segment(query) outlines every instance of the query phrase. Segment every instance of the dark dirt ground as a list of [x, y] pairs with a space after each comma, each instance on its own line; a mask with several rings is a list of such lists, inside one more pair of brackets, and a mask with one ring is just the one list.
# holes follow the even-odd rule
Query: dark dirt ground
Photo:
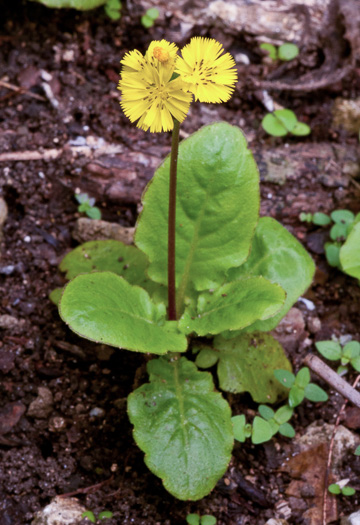
[[[125, 51], [136, 47], [143, 50], [152, 39], [171, 38], [172, 28], [159, 24], [149, 31], [140, 26], [138, 10], [125, 10], [120, 22], [110, 22], [99, 10], [88, 13], [52, 11], [30, 2], [23, 6], [18, 0], [3, 5], [0, 23], [0, 80], [23, 88], [18, 92], [0, 85], [0, 153], [14, 152], [16, 160], [0, 163], [0, 191], [10, 210], [3, 229], [0, 265], [0, 315], [11, 315], [19, 322], [0, 331], [0, 455], [0, 525], [29, 525], [35, 513], [58, 494], [74, 493], [85, 506], [96, 513], [108, 508], [114, 514], [108, 525], [181, 525], [190, 511], [217, 516], [219, 525], [264, 524], [268, 518], [281, 515], [280, 505], [285, 501], [292, 512], [287, 521], [295, 524], [310, 523], [302, 516], [314, 501], [304, 495], [293, 498], [286, 491], [292, 476], [279, 468], [293, 453], [291, 441], [280, 437], [256, 448], [248, 443], [236, 446], [229, 470], [211, 494], [199, 502], [180, 502], [171, 497], [144, 465], [142, 452], [135, 446], [126, 412], [126, 397], [132, 389], [136, 372], [143, 362], [143, 356], [124, 351], [107, 352], [102, 346], [77, 338], [60, 320], [55, 306], [47, 299], [50, 291], [64, 282], [56, 269], [63, 255], [77, 245], [70, 234], [79, 215], [73, 191], [79, 187], [96, 198], [104, 219], [133, 227], [141, 192], [155, 165], [169, 152], [170, 134], [146, 134], [130, 124], [120, 110], [116, 88], [120, 59]], [[196, 103], [182, 127], [184, 135], [211, 121], [222, 119], [243, 127], [261, 168], [262, 213], [276, 217], [306, 245], [319, 267], [313, 285], [306, 295], [317, 307], [310, 312], [302, 302], [296, 305], [305, 324], [291, 337], [283, 338], [285, 348], [296, 369], [316, 341], [347, 333], [360, 341], [360, 288], [354, 280], [327, 266], [322, 249], [325, 231], [299, 222], [299, 213], [347, 208], [359, 213], [359, 184], [342, 178], [325, 153], [321, 164], [314, 162], [312, 153], [324, 146], [356, 149], [357, 139], [331, 127], [331, 111], [336, 95], [348, 98], [360, 96], [360, 81], [354, 72], [336, 85], [311, 93], [275, 93], [275, 98], [309, 123], [313, 131], [308, 139], [287, 138], [289, 157], [300, 150], [310, 152], [294, 176], [281, 185], [264, 180], [263, 155], [286, 143], [266, 136], [259, 126], [265, 110], [254, 92], [242, 81], [228, 105], [202, 107]], [[342, 400], [320, 381], [316, 381], [331, 393], [328, 404], [303, 404], [297, 411], [293, 424], [300, 435], [312, 421], [334, 423]], [[122, 147], [115, 160], [107, 155], [94, 162], [83, 156], [73, 156], [65, 146], [77, 137], [95, 136]], [[250, 74], [262, 80], [267, 70], [249, 41], [240, 36], [231, 39], [230, 52], [248, 49], [253, 61], [250, 66], [240, 65], [240, 79]], [[359, 488], [360, 459], [345, 452], [339, 479], [348, 477], [352, 486]], [[39, 386], [50, 390], [52, 397], [44, 411], [32, 416], [27, 407], [37, 398]], [[52, 160], [28, 160], [15, 153], [65, 148], [63, 154]], [[230, 396], [233, 411], [250, 413], [256, 407], [247, 396]], [[337, 499], [339, 516], [354, 511], [360, 502], [359, 496]], [[42, 70], [52, 76], [45, 77], [60, 105], [55, 109], [43, 91]], [[359, 413], [342, 423], [355, 431], [360, 429]], [[110, 184], [113, 173], [123, 181], [116, 191]], [[89, 416], [93, 408], [99, 408], [97, 416]], [[82, 490], [97, 484], [93, 491]], [[213, 36], [210, 28], [205, 36]]]

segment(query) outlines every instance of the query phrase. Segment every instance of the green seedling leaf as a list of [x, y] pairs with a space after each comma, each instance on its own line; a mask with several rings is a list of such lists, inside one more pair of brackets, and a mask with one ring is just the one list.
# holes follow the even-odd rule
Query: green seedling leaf
[[351, 496], [355, 494], [355, 489], [351, 487], [346, 486], [341, 489], [342, 495], [347, 496]]
[[105, 11], [107, 15], [108, 16], [113, 20], [119, 20], [121, 17], [121, 12], [120, 12], [122, 5], [120, 0], [108, 0], [105, 6]]
[[129, 350], [159, 354], [163, 354], [169, 351], [186, 351], [187, 343], [185, 336], [179, 333], [175, 321], [165, 321], [166, 312], [163, 304], [156, 305], [145, 290], [137, 286], [132, 286], [124, 279], [110, 272], [99, 272], [85, 275], [79, 275], [65, 287], [59, 306], [60, 316], [69, 326], [77, 334], [90, 340]]
[[290, 43], [285, 43], [278, 47], [278, 55], [280, 60], [287, 61], [293, 60], [295, 58], [299, 55], [299, 49], [297, 45]]
[[96, 523], [96, 519], [94, 513], [91, 511], [86, 511], [82, 513], [82, 518], [86, 518], [93, 523]]
[[295, 437], [295, 431], [291, 424], [287, 423], [282, 423], [284, 424], [280, 425], [278, 432], [285, 437], [291, 438]]
[[260, 218], [255, 231], [250, 255], [246, 262], [241, 266], [228, 271], [228, 280], [232, 281], [247, 276], [260, 275], [280, 285], [286, 291], [286, 300], [279, 313], [266, 321], [258, 321], [246, 329], [246, 331], [269, 331], [275, 328], [292, 306], [311, 284], [315, 269], [314, 262], [299, 241], [278, 222], [274, 219], [268, 217]]
[[333, 494], [336, 495], [342, 494], [341, 493], [341, 488], [336, 484], [332, 484], [328, 487], [328, 491]]
[[300, 213], [299, 217], [302, 222], [306, 222], [310, 223], [313, 222], [313, 214], [309, 213], [305, 213], [304, 212]]
[[288, 402], [290, 407], [294, 408], [300, 404], [303, 400], [305, 396], [304, 389], [296, 385], [295, 385], [290, 389]]
[[286, 136], [288, 132], [286, 128], [282, 123], [274, 114], [270, 113], [266, 115], [265, 116], [262, 121], [261, 124], [263, 128], [268, 134], [272, 136], [279, 137]]
[[320, 354], [327, 359], [335, 361], [341, 359], [342, 353], [341, 345], [337, 342], [329, 340], [330, 341], [322, 341], [315, 343], [315, 345]]
[[316, 384], [310, 383], [305, 388], [304, 393], [306, 398], [313, 402], [324, 402], [328, 400], [328, 396], [326, 392], [320, 387]]
[[101, 520], [111, 518], [113, 517], [113, 513], [110, 511], [103, 511], [98, 514], [98, 519]]
[[351, 364], [352, 366], [356, 371], [360, 372], [360, 356], [351, 359]]
[[273, 114], [277, 119], [281, 122], [288, 132], [292, 132], [294, 128], [298, 122], [297, 118], [293, 111], [292, 111], [288, 109], [281, 109], [279, 110], [275, 110]]
[[269, 43], [262, 43], [261, 45], [260, 43], [260, 48], [267, 52], [268, 52], [269, 57], [273, 60], [276, 60], [277, 58], [277, 50], [275, 46]]
[[299, 370], [299, 371], [296, 376], [295, 383], [295, 385], [299, 387], [304, 389], [310, 382], [310, 372], [308, 368], [304, 367]]
[[84, 202], [78, 206], [78, 211], [81, 213], [86, 213], [91, 207], [88, 201]]
[[141, 17], [141, 23], [145, 28], [149, 28], [153, 26], [154, 24], [154, 20], [146, 14]]
[[79, 10], [90, 10], [105, 4], [107, 0], [35, 0], [44, 5], [51, 8], [73, 8]]
[[216, 525], [217, 520], [216, 519], [214, 516], [210, 515], [203, 515], [201, 519], [201, 525]]
[[353, 277], [360, 279], [360, 222], [355, 224], [346, 241], [340, 250], [340, 257], [341, 267], [344, 272]]
[[346, 239], [347, 235], [347, 224], [337, 223], [332, 226], [332, 227], [330, 231], [330, 236], [333, 241], [336, 241]]
[[199, 372], [194, 364], [185, 358], [178, 360], [171, 360], [161, 358], [150, 361], [147, 366], [151, 381], [136, 390], [128, 397], [128, 409], [130, 420], [134, 427], [134, 438], [138, 445], [145, 453], [145, 462], [152, 472], [161, 478], [166, 489], [177, 498], [183, 500], [198, 500], [208, 494], [227, 469], [233, 445], [233, 433], [230, 407], [220, 394], [214, 391], [214, 386], [211, 375], [207, 372]]
[[159, 10], [157, 8], [151, 7], [153, 8], [149, 8], [146, 12], [146, 15], [153, 20], [156, 20], [159, 16]]
[[187, 523], [190, 525], [200, 525], [200, 516], [197, 514], [188, 514], [186, 518]]
[[353, 223], [355, 219], [355, 217], [354, 213], [349, 210], [344, 209], [342, 210], [336, 210], [331, 213], [331, 218], [335, 223], [340, 224], [345, 224], [349, 225]]
[[269, 407], [265, 405], [259, 405], [258, 410], [262, 418], [268, 421], [269, 420], [271, 419], [275, 416], [275, 412]]
[[358, 357], [360, 354], [360, 343], [357, 341], [350, 341], [344, 345], [343, 350], [344, 355], [348, 356], [352, 359]]
[[324, 247], [325, 251], [326, 258], [329, 265], [333, 267], [340, 267], [340, 246], [339, 244], [331, 243], [325, 243]]
[[97, 207], [90, 207], [87, 211], [86, 209], [86, 214], [89, 218], [97, 220], [100, 220], [101, 218], [101, 212], [99, 208]]
[[311, 128], [306, 124], [301, 122], [297, 122], [295, 126], [293, 128], [291, 132], [293, 135], [298, 136], [306, 136], [310, 134], [311, 132]]
[[246, 419], [245, 415], [241, 415], [233, 416], [231, 419], [233, 426], [234, 437], [237, 441], [241, 442], [245, 442], [247, 438], [251, 436], [252, 432], [252, 428], [250, 424], [246, 424]]
[[[223, 282], [223, 275], [228, 268], [242, 264], [248, 255], [254, 230], [258, 219], [259, 203], [258, 170], [241, 130], [226, 123], [217, 123], [204, 127], [187, 139], [181, 142], [179, 147], [176, 228], [177, 237], [176, 264], [176, 275], [178, 307], [178, 314], [182, 314], [184, 301], [192, 284], [196, 290], [216, 288]], [[143, 197], [143, 210], [137, 224], [135, 239], [137, 246], [147, 254], [150, 260], [149, 275], [154, 281], [167, 284], [167, 234], [169, 169], [170, 161], [168, 156], [163, 164], [158, 168]]]
[[253, 421], [252, 438], [252, 444], [259, 444], [268, 441], [272, 438], [273, 434], [271, 426], [268, 421], [261, 418], [261, 417], [255, 416]]
[[341, 376], [342, 376], [348, 373], [348, 367], [344, 366], [339, 366], [337, 369], [337, 374]]
[[293, 409], [287, 405], [284, 405], [277, 410], [274, 416], [275, 421], [281, 426], [282, 425], [290, 420], [293, 415]]
[[359, 444], [355, 450], [354, 454], [357, 456], [360, 456], [360, 446]]
[[312, 215], [312, 221], [315, 225], [324, 226], [329, 225], [331, 222], [331, 218], [327, 215], [321, 212], [317, 212]]
[[49, 295], [49, 299], [57, 306], [60, 300], [63, 289], [64, 288], [57, 288], [53, 290], [52, 290]]
[[251, 277], [223, 285], [212, 293], [208, 292], [204, 293], [199, 296], [195, 317], [191, 309], [186, 310], [179, 322], [179, 328], [188, 334], [194, 332], [200, 336], [210, 334], [216, 334], [226, 330], [238, 330], [247, 326], [259, 319], [266, 319], [276, 314], [284, 304], [285, 298], [285, 291], [278, 285], [272, 283], [262, 277]]
[[206, 347], [201, 349], [196, 358], [195, 362], [198, 367], [206, 369], [211, 367], [214, 366], [217, 362], [219, 358], [219, 353], [213, 349], [211, 348]]
[[288, 370], [284, 369], [275, 369], [273, 373], [275, 377], [285, 388], [289, 389], [294, 385], [295, 381], [295, 375]]
[[286, 373], [291, 370], [291, 366], [280, 343], [269, 334], [255, 333], [251, 334], [243, 334], [231, 340], [224, 339], [221, 335], [215, 337], [213, 342], [214, 352], [219, 358], [217, 372], [221, 389], [233, 393], [249, 392], [254, 400], [259, 403], [273, 403], [286, 397], [288, 391], [274, 380], [274, 370], [280, 367], [284, 368]]

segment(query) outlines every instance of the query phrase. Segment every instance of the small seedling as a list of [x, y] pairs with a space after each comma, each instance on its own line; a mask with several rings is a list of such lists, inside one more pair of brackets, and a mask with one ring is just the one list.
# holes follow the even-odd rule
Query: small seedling
[[332, 484], [328, 487], [328, 491], [332, 494], [336, 495], [351, 496], [355, 494], [355, 489], [351, 487], [348, 487], [347, 484], [349, 481], [349, 479], [345, 479], [333, 484]]
[[121, 10], [122, 4], [120, 0], [108, 0], [104, 7], [105, 12], [109, 18], [110, 18], [115, 21], [120, 19], [121, 17]]
[[259, 412], [262, 417], [256, 416], [254, 417], [252, 425], [250, 423], [246, 423], [246, 418], [244, 414], [231, 417], [234, 430], [234, 436], [237, 441], [241, 442], [245, 442], [247, 438], [251, 438], [252, 444], [259, 444], [268, 441], [278, 432], [283, 436], [291, 438], [295, 436], [295, 431], [292, 426], [288, 423], [293, 414], [293, 409], [287, 405], [279, 408], [276, 412], [266, 405], [259, 405]]
[[149, 28], [153, 26], [155, 21], [159, 16], [159, 12], [158, 9], [154, 8], [149, 8], [146, 12], [141, 18], [141, 22], [142, 24], [145, 28]]
[[317, 349], [323, 357], [332, 361], [336, 361], [340, 360], [341, 364], [337, 370], [338, 374], [342, 375], [348, 372], [348, 364], [351, 364], [356, 371], [360, 372], [360, 343], [356, 341], [351, 341], [342, 346], [339, 341], [330, 340], [326, 341], [322, 341], [315, 343]]
[[296, 136], [305, 136], [311, 133], [310, 127], [306, 124], [298, 121], [294, 112], [288, 109], [280, 109], [275, 111], [272, 113], [268, 113], [263, 119], [261, 124], [264, 130], [269, 134], [276, 137], [281, 137], [285, 136], [289, 133]]
[[211, 515], [206, 515], [200, 516], [197, 514], [188, 514], [186, 518], [187, 523], [190, 525], [216, 525], [217, 521], [215, 517]]
[[278, 47], [272, 44], [268, 43], [262, 43], [259, 47], [268, 53], [269, 57], [273, 60], [291, 61], [299, 55], [299, 49], [297, 45], [292, 43], [285, 43]]
[[89, 218], [94, 219], [101, 219], [101, 212], [99, 208], [95, 206], [95, 199], [90, 197], [85, 193], [81, 193], [79, 194], [75, 194], [75, 197], [79, 204], [78, 208], [78, 212], [86, 214]]
[[288, 402], [289, 406], [293, 408], [299, 405], [303, 400], [305, 398], [313, 402], [320, 402], [327, 401], [328, 396], [324, 390], [317, 385], [310, 382], [310, 373], [308, 367], [302, 367], [296, 376], [292, 373], [286, 370], [275, 370], [274, 374], [276, 379], [284, 386], [290, 389]]
[[354, 454], [357, 456], [360, 456], [360, 446], [359, 444], [355, 450]]
[[92, 511], [86, 511], [82, 513], [82, 518], [87, 518], [90, 522], [95, 523], [96, 523], [97, 520], [104, 520], [108, 518], [112, 518], [113, 514], [111, 511], [103, 511], [98, 514], [97, 519], [95, 515]]

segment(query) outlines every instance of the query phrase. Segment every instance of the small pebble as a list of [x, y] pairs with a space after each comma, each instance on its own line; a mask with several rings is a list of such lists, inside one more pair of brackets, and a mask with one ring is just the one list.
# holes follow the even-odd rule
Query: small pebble
[[97, 407], [93, 407], [95, 408], [91, 409], [89, 413], [90, 417], [104, 417], [105, 415], [105, 410], [102, 410], [104, 409]]

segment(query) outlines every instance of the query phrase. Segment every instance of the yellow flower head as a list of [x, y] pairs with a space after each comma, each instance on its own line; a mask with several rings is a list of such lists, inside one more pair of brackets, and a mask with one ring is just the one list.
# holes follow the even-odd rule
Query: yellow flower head
[[133, 122], [137, 121], [137, 127], [154, 132], [169, 131], [173, 129], [174, 123], [174, 118], [180, 122], [184, 120], [188, 111], [192, 97], [191, 93], [187, 92], [186, 84], [179, 78], [171, 80], [174, 71], [177, 48], [174, 44], [170, 44], [163, 40], [159, 42], [154, 41], [150, 45], [144, 57], [139, 51], [130, 51], [121, 62], [123, 65], [119, 87], [122, 95], [120, 104], [126, 116]]
[[216, 103], [225, 102], [231, 97], [237, 78], [236, 64], [232, 56], [228, 53], [223, 54], [224, 50], [222, 45], [214, 39], [199, 37], [195, 37], [181, 50], [182, 58], [179, 56], [176, 62], [175, 72], [188, 84], [188, 88], [200, 102]]

